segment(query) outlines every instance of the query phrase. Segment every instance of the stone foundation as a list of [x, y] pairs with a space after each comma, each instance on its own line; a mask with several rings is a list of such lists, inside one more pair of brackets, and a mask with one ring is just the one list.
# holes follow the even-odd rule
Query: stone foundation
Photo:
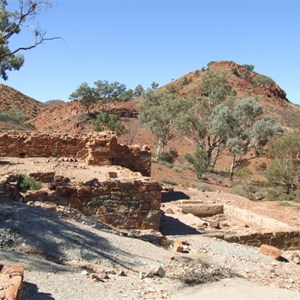
[[151, 172], [151, 154], [149, 148], [145, 146], [141, 148], [138, 146], [130, 146], [118, 144], [116, 136], [109, 132], [105, 132], [82, 135], [56, 134], [25, 133], [9, 132], [0, 135], [0, 157], [44, 157], [69, 158], [73, 160], [85, 160], [88, 165], [118, 165], [129, 169], [135, 172], [139, 172], [144, 176], [150, 176]]
[[[44, 183], [43, 188], [36, 191], [29, 191], [25, 193], [21, 193], [18, 186], [20, 175], [10, 175], [0, 181], [0, 195], [16, 199], [27, 203], [33, 201], [50, 202], [59, 205], [69, 206], [77, 209], [89, 216], [95, 216], [99, 221], [114, 227], [128, 229], [148, 229], [159, 230], [160, 220], [161, 187], [159, 183], [149, 180], [142, 180], [138, 179], [130, 181], [118, 180], [113, 178], [107, 181], [100, 181], [96, 178], [85, 182], [76, 182], [50, 171], [49, 173], [35, 173], [29, 174]], [[115, 177], [112, 171], [110, 176]]]

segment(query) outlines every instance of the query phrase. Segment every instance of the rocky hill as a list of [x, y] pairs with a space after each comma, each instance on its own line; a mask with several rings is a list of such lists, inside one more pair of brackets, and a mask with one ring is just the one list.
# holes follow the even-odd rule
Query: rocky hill
[[43, 103], [39, 102], [4, 84], [0, 84], [0, 130], [31, 130], [35, 127], [26, 123], [27, 120], [34, 117], [38, 115], [39, 113], [44, 107]]
[[[160, 88], [175, 93], [184, 97], [200, 97], [198, 87], [201, 82], [204, 75], [210, 70], [218, 72], [223, 72], [227, 77], [230, 84], [236, 92], [237, 97], [255, 97], [264, 107], [265, 112], [272, 115], [287, 128], [296, 128], [300, 129], [300, 106], [292, 103], [286, 97], [286, 93], [270, 78], [264, 75], [249, 70], [243, 66], [230, 61], [220, 61], [212, 64], [207, 68], [189, 73]], [[73, 132], [90, 131], [90, 123], [86, 117], [86, 110], [77, 102], [69, 102], [62, 105], [56, 106], [51, 106], [33, 119], [31, 123], [35, 126], [37, 130], [45, 131], [49, 130], [62, 131], [68, 130]], [[120, 111], [135, 112], [132, 114], [128, 113], [123, 115], [125, 122], [136, 120], [136, 101], [130, 101], [115, 108]], [[92, 110], [97, 111], [102, 110], [100, 106], [94, 106]], [[136, 127], [141, 127], [141, 124], [134, 122]], [[144, 132], [142, 137], [145, 137]], [[136, 140], [137, 143], [141, 141]]]
[[184, 97], [198, 97], [200, 96], [198, 87], [201, 82], [204, 75], [210, 70], [216, 72], [223, 72], [226, 76], [229, 83], [235, 91], [238, 98], [249, 97], [254, 98], [264, 106], [264, 110], [266, 114], [270, 114], [280, 122], [284, 126], [291, 129], [294, 128], [300, 129], [300, 106], [292, 103], [287, 99], [285, 91], [278, 86], [272, 79], [266, 76], [247, 69], [248, 68], [230, 61], [220, 61], [212, 64], [207, 68], [205, 68], [191, 72], [164, 86], [163, 88]]
[[40, 102], [32, 98], [25, 95], [9, 86], [2, 84], [0, 84], [0, 112], [3, 112], [8, 110], [14, 108], [30, 117], [35, 117], [44, 107], [43, 103]]
[[[199, 86], [205, 74], [210, 71], [219, 72], [223, 72], [236, 93], [237, 97], [255, 97], [264, 107], [265, 114], [270, 114], [288, 129], [300, 129], [300, 106], [292, 103], [286, 98], [286, 94], [271, 78], [253, 71], [245, 66], [239, 65], [233, 62], [227, 61], [211, 63], [208, 68], [204, 68], [187, 74], [162, 87], [161, 88], [185, 97], [199, 97]], [[96, 105], [89, 110], [93, 113], [89, 117], [86, 110], [78, 101], [63, 103], [59, 105], [45, 105], [25, 96], [11, 88], [1, 85], [0, 95], [1, 103], [0, 109], [3, 110], [13, 106], [22, 109], [22, 111], [33, 117], [28, 121], [36, 131], [82, 133], [92, 130], [92, 119], [101, 109], [101, 105]], [[154, 139], [151, 133], [147, 127], [140, 123], [136, 106], [137, 100], [127, 102], [118, 104], [113, 109], [120, 115], [127, 130], [127, 133], [119, 138], [119, 141], [129, 144], [146, 144], [150, 146], [154, 146]], [[153, 164], [152, 175], [159, 180], [171, 178], [178, 183], [190, 182], [194, 179], [197, 184], [196, 176], [188, 170], [177, 172], [163, 165]], [[175, 147], [183, 161], [179, 164], [186, 162], [183, 157], [185, 153], [194, 151], [194, 146], [185, 139], [176, 139], [170, 142], [169, 147]], [[229, 161], [224, 158], [220, 167], [221, 170], [227, 170]], [[7, 125], [6, 129], [13, 129]]]

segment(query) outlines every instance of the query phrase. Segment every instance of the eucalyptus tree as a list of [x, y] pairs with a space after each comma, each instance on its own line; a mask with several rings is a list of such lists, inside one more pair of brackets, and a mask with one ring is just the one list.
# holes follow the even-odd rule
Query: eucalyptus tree
[[[0, 0], [0, 75], [4, 81], [8, 79], [7, 71], [18, 70], [24, 65], [24, 57], [21, 52], [32, 49], [45, 42], [51, 40], [58, 39], [59, 37], [46, 37], [46, 31], [41, 29], [36, 21], [37, 17], [41, 12], [46, 10], [51, 6], [49, 1], [43, 0], [19, 0], [18, 3], [17, 9], [13, 10], [7, 9], [8, 1], [4, 0]], [[23, 42], [19, 44], [18, 36], [24, 32], [28, 32], [28, 30], [32, 30], [32, 40], [27, 43]], [[10, 42], [13, 39], [16, 46], [11, 47]]]
[[189, 104], [186, 100], [169, 92], [156, 90], [150, 90], [144, 93], [139, 103], [138, 104], [138, 108], [140, 112], [139, 117], [142, 122], [148, 125], [156, 141], [157, 145], [156, 155], [158, 156], [162, 151], [163, 153], [164, 148], [172, 138], [174, 138], [176, 134], [176, 129], [175, 125], [178, 118], [188, 110]]

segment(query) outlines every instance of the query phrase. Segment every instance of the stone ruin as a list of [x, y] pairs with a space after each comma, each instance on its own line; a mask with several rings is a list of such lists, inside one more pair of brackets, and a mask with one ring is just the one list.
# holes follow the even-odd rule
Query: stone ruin
[[[118, 144], [116, 136], [107, 132], [84, 135], [25, 133], [8, 132], [0, 135], [0, 148], [1, 164], [6, 166], [0, 181], [0, 197], [10, 197], [28, 203], [39, 201], [75, 208], [90, 216], [94, 216], [100, 221], [113, 227], [128, 229], [148, 229], [159, 230], [160, 219], [161, 185], [150, 178], [151, 168], [151, 154], [148, 147], [129, 146]], [[20, 179], [23, 174], [31, 176], [43, 183], [43, 188], [36, 191], [21, 192], [19, 186]], [[22, 169], [29, 159], [34, 159], [34, 169], [30, 172], [26, 169]]]
[[128, 146], [123, 144], [119, 144], [115, 135], [109, 132], [75, 135], [64, 134], [36, 133], [20, 133], [12, 131], [0, 135], [0, 157], [53, 157], [60, 158], [65, 157], [71, 160], [84, 160], [89, 165], [118, 165], [136, 172], [140, 172], [144, 176], [150, 176], [151, 172], [151, 155], [150, 150], [146, 145], [142, 149], [138, 146]]

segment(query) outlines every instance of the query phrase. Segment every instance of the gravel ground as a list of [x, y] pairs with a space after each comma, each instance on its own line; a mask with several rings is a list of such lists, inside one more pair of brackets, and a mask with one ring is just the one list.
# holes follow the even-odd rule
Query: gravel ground
[[[2, 200], [0, 212], [0, 263], [21, 264], [25, 266], [25, 279], [23, 295], [23, 300], [40, 299], [48, 300], [53, 299], [63, 300], [76, 299], [171, 299], [193, 299], [191, 295], [197, 295], [203, 292], [204, 283], [234, 276], [238, 280], [231, 282], [231, 287], [236, 281], [236, 291], [243, 295], [241, 277], [253, 282], [250, 287], [254, 288], [259, 284], [271, 286], [275, 296], [283, 293], [285, 299], [297, 299], [292, 297], [298, 294], [300, 287], [300, 265], [292, 261], [286, 263], [276, 261], [268, 257], [258, 254], [258, 249], [236, 244], [229, 244], [224, 241], [193, 234], [168, 236], [169, 240], [181, 239], [187, 241], [190, 245], [189, 253], [175, 253], [172, 249], [167, 250], [144, 241], [115, 234], [107, 227], [95, 224], [94, 221], [71, 211], [58, 214], [48, 209]], [[166, 272], [164, 277], [154, 276], [150, 271], [161, 266]], [[216, 286], [218, 296], [223, 286]], [[286, 290], [278, 290], [274, 287], [282, 287]], [[265, 296], [269, 295], [270, 291], [266, 289]], [[291, 254], [286, 252], [286, 257]], [[60, 216], [65, 215], [67, 219]]]

